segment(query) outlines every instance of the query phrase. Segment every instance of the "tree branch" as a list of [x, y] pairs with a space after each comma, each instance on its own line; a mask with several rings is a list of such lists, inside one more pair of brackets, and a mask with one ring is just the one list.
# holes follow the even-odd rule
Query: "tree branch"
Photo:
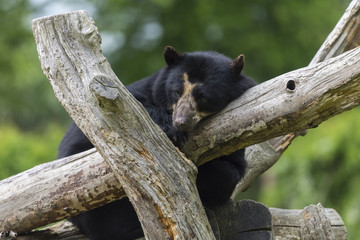
[[329, 118], [359, 105], [360, 101], [360, 47], [342, 54], [338, 57], [330, 59], [325, 62], [290, 72], [260, 84], [250, 89], [242, 96], [234, 101], [222, 111], [210, 119], [201, 123], [190, 135], [182, 150], [186, 155], [198, 165], [225, 154], [229, 154], [234, 151], [287, 133], [300, 131], [315, 127]]
[[360, 2], [357, 0], [352, 0], [345, 12], [325, 41], [320, 48], [312, 60], [309, 65], [315, 64], [331, 58], [337, 56], [358, 46], [360, 41]]
[[0, 211], [0, 232], [9, 229], [21, 233], [58, 221], [84, 211], [95, 208], [116, 200], [126, 195], [119, 182], [110, 168], [95, 149], [65, 158], [39, 165], [31, 169], [1, 181], [0, 182], [0, 200], [1, 204]]
[[197, 171], [193, 163], [185, 158], [173, 145], [167, 137], [152, 120], [144, 108], [127, 90], [112, 71], [110, 65], [102, 54], [100, 46], [101, 38], [93, 21], [85, 11], [79, 11], [66, 14], [33, 20], [33, 29], [42, 68], [53, 87], [56, 96], [63, 105], [75, 122], [91, 141], [110, 167], [126, 192], [136, 211], [147, 239], [215, 239], [197, 192], [195, 180]]

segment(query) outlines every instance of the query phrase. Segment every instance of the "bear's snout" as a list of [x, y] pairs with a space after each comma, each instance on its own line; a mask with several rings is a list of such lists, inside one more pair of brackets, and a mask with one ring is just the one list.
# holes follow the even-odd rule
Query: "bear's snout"
[[173, 114], [173, 126], [176, 130], [188, 132], [194, 129], [197, 123], [197, 122], [195, 119], [193, 114], [189, 113], [175, 113], [177, 114]]
[[191, 101], [179, 101], [177, 105], [175, 107], [173, 111], [172, 118], [172, 123], [173, 127], [177, 130], [188, 132], [194, 129], [198, 121], [196, 120], [195, 115], [195, 110], [193, 105]]

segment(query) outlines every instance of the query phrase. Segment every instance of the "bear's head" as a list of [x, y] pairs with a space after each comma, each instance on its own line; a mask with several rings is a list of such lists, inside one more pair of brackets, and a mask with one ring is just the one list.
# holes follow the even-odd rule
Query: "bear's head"
[[244, 64], [244, 55], [239, 55], [236, 59], [232, 60], [224, 55], [214, 52], [196, 52], [180, 54], [172, 47], [166, 47], [164, 51], [164, 56], [167, 67], [167, 77], [165, 83], [165, 89], [167, 102], [172, 113], [172, 125], [176, 130], [187, 132], [193, 130], [199, 121], [209, 115], [218, 112], [227, 106], [233, 100], [241, 95], [249, 88], [255, 85], [253, 81], [241, 74]]

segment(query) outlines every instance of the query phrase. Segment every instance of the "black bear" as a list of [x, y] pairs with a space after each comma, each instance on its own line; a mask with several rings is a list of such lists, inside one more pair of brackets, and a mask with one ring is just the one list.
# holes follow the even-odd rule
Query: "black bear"
[[[205, 117], [221, 110], [233, 100], [241, 95], [255, 84], [251, 79], [241, 74], [244, 64], [244, 56], [242, 55], [233, 60], [219, 53], [206, 51], [181, 54], [171, 47], [166, 47], [164, 53], [165, 61], [167, 65], [151, 76], [127, 86], [127, 88], [133, 95], [146, 109], [154, 122], [159, 125], [176, 146], [181, 146], [186, 139], [186, 134], [194, 129], [198, 122]], [[135, 212], [128, 199], [124, 198], [99, 208], [71, 217], [70, 221], [74, 223], [84, 234], [92, 240], [101, 240], [106, 239], [119, 240], [134, 239], [144, 235]], [[230, 155], [213, 160], [199, 167], [197, 179], [197, 187], [202, 201], [205, 206], [210, 207], [228, 200], [236, 185], [243, 175], [246, 167], [246, 162], [244, 158], [244, 150], [242, 149]], [[92, 144], [73, 122], [60, 144], [58, 159], [92, 148]]]

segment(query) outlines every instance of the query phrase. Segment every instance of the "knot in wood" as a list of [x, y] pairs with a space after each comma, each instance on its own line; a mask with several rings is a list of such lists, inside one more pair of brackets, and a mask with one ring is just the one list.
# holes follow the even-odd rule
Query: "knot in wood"
[[296, 87], [296, 84], [294, 80], [289, 80], [287, 83], [286, 87], [287, 91], [292, 92], [294, 92]]
[[116, 100], [117, 100], [119, 95], [119, 91], [116, 84], [115, 85], [114, 80], [106, 76], [102, 75], [98, 75], [94, 77], [93, 78], [90, 83], [90, 89], [91, 91], [99, 102], [100, 107], [105, 108], [103, 107], [111, 109], [115, 107]]
[[310, 205], [303, 209], [300, 213], [300, 223], [301, 239], [307, 240], [308, 239], [330, 240], [334, 240], [335, 238], [331, 227], [331, 223], [329, 219], [326, 215], [323, 207], [320, 203], [316, 205]]

